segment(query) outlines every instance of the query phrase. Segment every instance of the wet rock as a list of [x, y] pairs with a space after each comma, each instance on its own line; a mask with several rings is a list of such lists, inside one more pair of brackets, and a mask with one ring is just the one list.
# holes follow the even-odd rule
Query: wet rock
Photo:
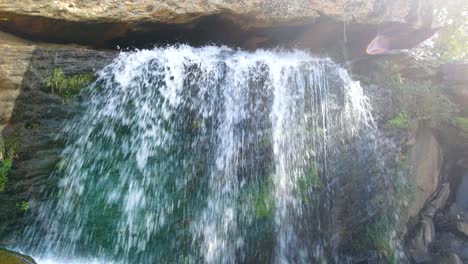
[[464, 234], [468, 239], [468, 223], [462, 222], [458, 222], [457, 225], [457, 229], [460, 233]]
[[462, 176], [461, 181], [456, 194], [456, 203], [458, 207], [462, 210], [466, 212], [468, 212], [468, 174]]
[[413, 260], [417, 263], [425, 263], [431, 259], [429, 252], [429, 246], [433, 241], [435, 237], [435, 228], [432, 219], [428, 218], [430, 219], [425, 219], [419, 222], [412, 240], [411, 243], [411, 248], [410, 253]]
[[451, 252], [449, 252], [437, 258], [431, 263], [434, 264], [463, 264], [462, 260], [455, 254]]
[[[1, 128], [0, 135], [6, 140], [13, 140], [18, 146], [18, 155], [9, 174], [5, 192], [0, 193], [0, 245], [11, 245], [20, 237], [17, 233], [25, 222], [24, 214], [19, 214], [16, 205], [17, 201], [30, 201], [39, 195], [43, 189], [57, 183], [51, 182], [49, 175], [61, 159], [60, 154], [63, 148], [63, 142], [57, 139], [63, 124], [67, 120], [77, 111], [72, 104], [64, 103], [60, 97], [45, 89], [45, 83], [51, 71], [55, 69], [62, 69], [65, 74], [73, 74], [92, 73], [99, 70], [113, 59], [118, 54], [115, 52], [90, 50], [72, 45], [46, 45], [38, 43], [33, 44], [13, 38], [0, 39], [0, 98]], [[30, 202], [30, 207], [34, 208], [34, 203]]]
[[443, 183], [431, 197], [427, 202], [421, 214], [422, 218], [425, 219], [432, 219], [438, 211], [444, 207], [450, 194], [450, 187], [449, 183]]
[[31, 257], [12, 251], [4, 249], [0, 249], [0, 263], [5, 264], [36, 264], [36, 262]]
[[430, 247], [431, 243], [435, 240], [436, 235], [436, 231], [433, 218], [438, 211], [444, 207], [450, 194], [450, 187], [448, 183], [443, 183], [432, 195], [428, 200], [424, 208], [420, 214], [420, 220], [415, 229], [410, 243], [410, 253], [413, 260], [417, 263], [423, 263], [427, 262], [431, 260]]
[[437, 234], [437, 240], [433, 243], [432, 247], [434, 252], [452, 252], [458, 256], [464, 263], [468, 263], [468, 240], [448, 232], [442, 232]]
[[448, 209], [444, 211], [437, 214], [435, 218], [435, 221], [437, 229], [442, 231], [453, 232], [458, 232], [458, 223], [462, 222], [463, 223], [468, 223], [468, 216], [463, 211], [458, 208], [457, 204], [452, 204]]

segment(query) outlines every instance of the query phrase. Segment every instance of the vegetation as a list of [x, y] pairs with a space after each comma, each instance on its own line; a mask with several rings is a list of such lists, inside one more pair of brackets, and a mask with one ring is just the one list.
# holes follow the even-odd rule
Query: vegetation
[[397, 116], [391, 119], [386, 122], [386, 126], [392, 128], [404, 129], [404, 128], [408, 127], [408, 121], [407, 116], [405, 112], [400, 112]]
[[20, 202], [16, 202], [16, 207], [18, 211], [18, 212], [22, 213], [26, 212], [29, 208], [29, 203], [26, 201], [22, 201]]
[[319, 170], [316, 166], [312, 166], [306, 174], [302, 177], [297, 180], [297, 195], [303, 202], [307, 202], [309, 198], [309, 193], [311, 189], [320, 189], [323, 185], [323, 183], [321, 179], [319, 174]]
[[392, 128], [408, 128], [416, 125], [418, 121], [422, 121], [434, 128], [440, 128], [452, 123], [453, 118], [460, 112], [457, 106], [448, 97], [440, 85], [427, 81], [418, 81], [406, 79], [401, 76], [398, 65], [388, 62], [374, 62], [364, 66], [357, 70], [367, 77], [358, 76], [363, 82], [372, 83], [378, 83], [386, 87], [390, 92], [392, 97], [400, 99], [395, 107], [400, 108], [400, 113], [396, 116], [386, 122], [386, 126]]
[[391, 213], [391, 209], [386, 212], [378, 215], [374, 217], [367, 227], [364, 227], [364, 234], [358, 234], [355, 240], [351, 241], [351, 247], [355, 254], [368, 254], [370, 249], [377, 253], [377, 258], [386, 262], [378, 262], [383, 263], [395, 264], [399, 263], [395, 249], [394, 242], [397, 227], [396, 224], [396, 218]]
[[251, 204], [255, 218], [264, 218], [271, 217], [273, 214], [275, 206], [274, 202], [273, 189], [272, 191], [273, 186], [272, 181], [270, 176], [266, 181], [262, 181], [257, 185], [248, 185], [241, 189], [238, 206], [241, 207], [249, 207]]
[[438, 8], [435, 10], [436, 20], [442, 26], [434, 40], [433, 47], [431, 55], [443, 61], [458, 60], [464, 60], [468, 59], [468, 21], [466, 18], [468, 14], [468, 2], [465, 0], [436, 0], [435, 5]]
[[459, 111], [458, 107], [448, 98], [439, 86], [426, 82], [421, 82], [403, 81], [399, 89], [400, 96], [403, 110], [406, 112], [413, 121], [417, 121], [421, 120], [434, 127], [444, 127]]
[[70, 102], [73, 97], [78, 94], [81, 90], [89, 85], [94, 79], [94, 75], [90, 73], [82, 74], [69, 75], [65, 75], [61, 68], [55, 68], [46, 79], [46, 86], [49, 91], [56, 94], [62, 98], [64, 102]]
[[468, 134], [468, 118], [458, 116], [454, 118], [454, 121], [455, 125], [459, 127], [464, 133]]
[[13, 162], [14, 157], [15, 158], [17, 149], [16, 145], [12, 145], [8, 147], [3, 143], [0, 143], [0, 192], [3, 192], [8, 181], [8, 175], [12, 166]]
[[377, 250], [381, 254], [391, 263], [397, 263], [397, 258], [394, 252], [394, 248], [392, 244], [394, 230], [395, 230], [395, 221], [394, 217], [387, 213], [378, 218], [369, 228], [369, 234], [372, 244]]

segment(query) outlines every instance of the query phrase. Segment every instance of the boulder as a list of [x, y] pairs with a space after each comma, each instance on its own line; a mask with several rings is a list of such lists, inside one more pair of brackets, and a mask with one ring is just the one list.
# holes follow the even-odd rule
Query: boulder
[[[416, 189], [412, 201], [409, 202], [409, 217], [416, 217], [419, 213], [427, 201], [436, 190], [439, 184], [443, 156], [442, 154], [442, 150], [438, 142], [430, 128], [420, 125], [416, 133], [413, 141], [414, 143], [411, 150], [410, 159], [414, 172], [411, 180], [416, 184]], [[444, 190], [445, 193], [446, 186]]]
[[36, 263], [33, 258], [30, 257], [16, 252], [4, 249], [0, 249], [0, 263], [5, 264], [36, 264]]

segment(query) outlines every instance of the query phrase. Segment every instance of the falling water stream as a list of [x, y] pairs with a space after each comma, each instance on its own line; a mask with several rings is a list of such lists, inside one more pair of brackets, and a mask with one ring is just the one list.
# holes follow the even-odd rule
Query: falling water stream
[[223, 47], [208, 47], [198, 48], [183, 45], [179, 46], [121, 53], [115, 61], [99, 72], [99, 78], [82, 96], [78, 114], [66, 124], [63, 133], [66, 143], [61, 162], [50, 178], [60, 182], [45, 197], [32, 223], [25, 232], [27, 251], [45, 263], [97, 262], [104, 263], [316, 263], [337, 255], [333, 236], [337, 218], [333, 215], [335, 186], [339, 178], [335, 173], [336, 155], [351, 142], [372, 142], [375, 129], [367, 99], [358, 83], [351, 80], [346, 71], [328, 59], [316, 58], [303, 51], [265, 51], [245, 52]]

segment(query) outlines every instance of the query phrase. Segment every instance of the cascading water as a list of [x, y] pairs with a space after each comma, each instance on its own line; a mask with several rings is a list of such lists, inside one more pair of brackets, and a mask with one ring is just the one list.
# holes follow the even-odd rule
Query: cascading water
[[51, 177], [60, 181], [58, 187], [48, 194], [33, 223], [25, 232], [28, 251], [45, 259], [72, 260], [81, 259], [125, 263], [307, 263], [323, 261], [331, 256], [338, 260], [333, 238], [335, 223], [333, 196], [337, 179], [333, 169], [334, 158], [348, 142], [371, 141], [375, 130], [367, 100], [359, 84], [351, 80], [345, 71], [328, 59], [317, 59], [305, 52], [268, 51], [244, 52], [222, 47], [193, 48], [188, 45], [122, 53], [115, 61], [100, 72], [98, 79], [83, 96], [79, 114], [65, 126], [64, 133], [67, 139], [62, 161]]

